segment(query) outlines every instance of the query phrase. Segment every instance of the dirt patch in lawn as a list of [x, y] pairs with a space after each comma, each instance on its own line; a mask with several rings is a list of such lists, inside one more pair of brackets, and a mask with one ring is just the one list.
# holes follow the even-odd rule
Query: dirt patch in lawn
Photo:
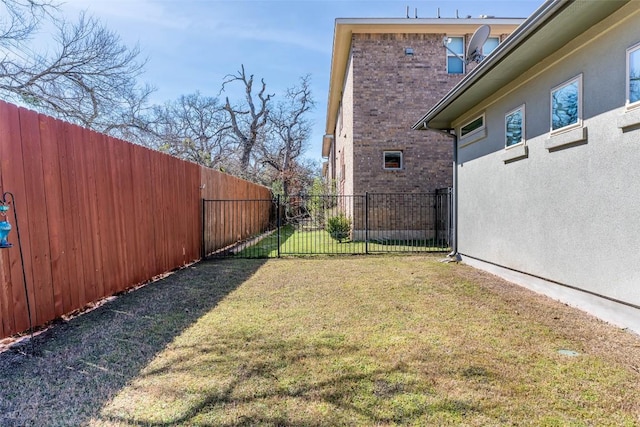
[[0, 354], [0, 426], [87, 425], [99, 426], [174, 425], [640, 425], [640, 338], [580, 311], [464, 265], [441, 264], [435, 256], [360, 256], [335, 258], [212, 261], [200, 263], [129, 294], [125, 294], [87, 314], [57, 325], [35, 339], [36, 356], [21, 355], [20, 346]]

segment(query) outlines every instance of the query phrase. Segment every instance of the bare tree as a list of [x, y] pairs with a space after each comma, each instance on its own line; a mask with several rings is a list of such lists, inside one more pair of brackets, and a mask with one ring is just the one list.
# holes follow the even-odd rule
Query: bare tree
[[0, 27], [0, 46], [16, 46], [18, 43], [26, 41], [38, 27], [43, 17], [48, 16], [57, 10], [57, 4], [50, 0], [0, 0]]
[[208, 167], [224, 167], [226, 159], [230, 156], [233, 150], [228, 134], [230, 127], [225, 110], [216, 98], [203, 96], [198, 92], [193, 94], [181, 96], [178, 100], [168, 102], [161, 106], [154, 106], [148, 125], [147, 131], [153, 136], [153, 147], [178, 157], [198, 163]]
[[281, 181], [282, 191], [286, 197], [292, 188], [292, 183], [300, 181], [299, 173], [307, 173], [306, 169], [298, 162], [299, 158], [304, 152], [307, 146], [311, 132], [311, 124], [307, 119], [307, 113], [311, 111], [315, 105], [310, 88], [310, 75], [301, 78], [299, 84], [287, 90], [283, 101], [278, 104], [276, 109], [269, 115], [270, 131], [268, 136], [260, 146], [261, 162], [268, 164], [277, 172], [277, 179]]
[[[131, 49], [124, 45], [117, 34], [109, 30], [97, 20], [81, 13], [77, 22], [72, 24], [57, 18], [57, 5], [50, 0], [0, 0], [0, 6], [5, 13], [0, 21], [0, 93], [7, 98], [35, 109], [83, 126], [107, 133], [116, 134], [131, 126], [137, 126], [136, 119], [153, 89], [148, 86], [139, 86], [137, 80], [142, 73], [146, 61], [139, 58], [140, 52], [137, 46]], [[31, 49], [30, 40], [45, 22], [50, 23], [57, 32], [53, 37], [54, 48], [44, 53], [35, 52]]]
[[[263, 132], [268, 120], [269, 112], [269, 102], [275, 94], [266, 94], [266, 82], [261, 78], [261, 87], [257, 94], [253, 94], [254, 75], [247, 76], [243, 65], [241, 65], [241, 70], [234, 74], [226, 75], [222, 87], [222, 92], [229, 83], [240, 82], [244, 87], [245, 93], [244, 102], [236, 106], [232, 106], [227, 95], [224, 109], [228, 114], [231, 122], [232, 132], [238, 144], [240, 151], [240, 163], [241, 175], [248, 177], [250, 170], [250, 166], [251, 156], [254, 148], [259, 139], [263, 137]], [[257, 96], [257, 100], [253, 98]]]

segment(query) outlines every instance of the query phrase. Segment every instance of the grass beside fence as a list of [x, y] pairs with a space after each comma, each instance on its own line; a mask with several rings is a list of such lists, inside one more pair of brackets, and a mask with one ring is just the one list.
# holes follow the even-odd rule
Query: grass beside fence
[[[370, 241], [368, 245], [363, 241], [345, 241], [341, 242], [335, 239], [324, 229], [300, 230], [292, 225], [288, 225], [281, 228], [280, 241], [280, 255], [347, 254], [358, 254], [396, 252], [431, 252], [444, 251], [448, 248], [438, 247], [431, 241], [415, 239], [411, 240], [400, 240], [380, 239]], [[256, 240], [235, 253], [236, 257], [253, 258], [273, 258], [278, 256], [278, 234], [277, 230], [262, 239]]]
[[435, 256], [365, 256], [264, 260], [237, 259], [202, 262], [119, 298], [36, 337], [36, 357], [25, 357], [11, 350], [0, 354], [0, 426], [175, 426], [431, 425], [640, 426], [640, 339], [576, 310], [463, 265], [441, 264]]

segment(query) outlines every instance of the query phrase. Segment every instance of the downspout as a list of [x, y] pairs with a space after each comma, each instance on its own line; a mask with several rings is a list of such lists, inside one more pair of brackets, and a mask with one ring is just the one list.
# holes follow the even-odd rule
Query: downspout
[[452, 138], [453, 146], [453, 159], [452, 163], [453, 171], [452, 202], [452, 222], [451, 226], [452, 230], [451, 237], [452, 237], [451, 248], [451, 252], [447, 255], [447, 259], [444, 261], [457, 262], [461, 261], [461, 257], [458, 252], [458, 170], [457, 166], [458, 160], [458, 155], [457, 144], [458, 138], [454, 129], [436, 129], [428, 127], [427, 123], [425, 121], [421, 129], [437, 132]]
[[452, 138], [453, 146], [453, 159], [452, 164], [453, 168], [452, 203], [452, 244], [451, 242], [452, 251], [448, 255], [448, 257], [460, 262], [461, 258], [458, 252], [458, 170], [457, 166], [458, 160], [458, 153], [457, 146], [458, 138], [455, 130], [451, 129], [444, 133], [448, 135]]

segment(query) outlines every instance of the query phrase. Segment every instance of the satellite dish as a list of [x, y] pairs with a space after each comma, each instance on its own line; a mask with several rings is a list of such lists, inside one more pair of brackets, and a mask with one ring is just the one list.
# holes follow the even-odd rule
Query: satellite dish
[[468, 64], [473, 61], [477, 62], [477, 63], [481, 62], [484, 57], [482, 51], [483, 46], [490, 34], [491, 28], [487, 25], [482, 25], [475, 31], [470, 40], [467, 49], [467, 54], [465, 58], [465, 63]]

